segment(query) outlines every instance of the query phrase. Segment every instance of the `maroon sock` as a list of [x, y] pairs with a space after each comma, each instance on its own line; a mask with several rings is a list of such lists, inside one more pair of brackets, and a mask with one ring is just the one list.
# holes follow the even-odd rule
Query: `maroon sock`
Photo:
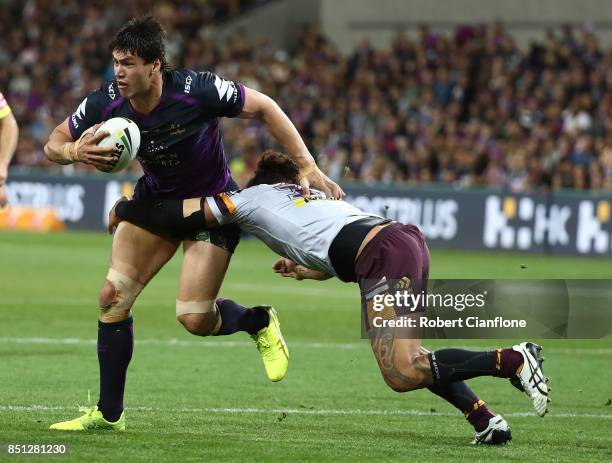
[[489, 421], [492, 417], [496, 416], [493, 412], [489, 410], [485, 402], [477, 398], [471, 405], [470, 410], [464, 410], [464, 414], [466, 418], [478, 433], [482, 431], [489, 425]]
[[515, 375], [519, 369], [523, 364], [523, 358], [522, 354], [510, 348], [496, 349], [496, 368], [497, 372], [494, 376], [505, 378], [509, 378]]
[[484, 401], [480, 400], [467, 384], [462, 381], [440, 384], [436, 384], [429, 386], [429, 390], [447, 401], [463, 412], [464, 415], [478, 433], [488, 426], [489, 421], [495, 414], [490, 411]]

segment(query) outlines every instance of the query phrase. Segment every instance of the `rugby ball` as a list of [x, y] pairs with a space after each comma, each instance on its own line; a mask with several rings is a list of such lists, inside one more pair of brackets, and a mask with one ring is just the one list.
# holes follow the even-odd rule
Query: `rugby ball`
[[139, 149], [141, 138], [140, 131], [137, 125], [129, 119], [121, 117], [117, 117], [106, 120], [97, 130], [100, 131], [105, 131], [110, 134], [97, 144], [102, 147], [115, 146], [120, 152], [119, 157], [116, 163], [109, 172], [117, 172], [122, 170], [127, 167], [136, 156]]

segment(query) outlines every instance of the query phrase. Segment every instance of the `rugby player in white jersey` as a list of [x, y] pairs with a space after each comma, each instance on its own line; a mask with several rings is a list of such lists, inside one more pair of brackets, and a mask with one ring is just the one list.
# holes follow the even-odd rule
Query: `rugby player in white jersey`
[[[266, 152], [259, 163], [256, 173], [246, 189], [193, 199], [150, 201], [121, 199], [114, 207], [109, 216], [109, 233], [122, 221], [126, 220], [159, 233], [185, 233], [192, 229], [234, 224], [256, 236], [282, 257], [273, 266], [274, 271], [290, 278], [324, 280], [335, 276], [346, 282], [357, 282], [360, 286], [365, 320], [371, 320], [372, 300], [374, 295], [391, 291], [387, 281], [404, 281], [414, 293], [426, 291], [429, 274], [429, 252], [423, 235], [416, 226], [398, 223], [362, 211], [343, 201], [334, 200], [315, 190], [306, 199], [299, 184], [299, 169], [290, 158], [280, 153]], [[403, 392], [425, 388], [445, 399], [463, 412], [475, 430], [474, 444], [502, 444], [511, 440], [511, 429], [502, 417], [494, 413], [474, 393], [464, 381], [479, 376], [492, 376], [511, 379], [512, 384], [529, 396], [538, 415], [543, 417], [547, 411], [548, 381], [543, 372], [539, 346], [529, 343], [522, 343], [509, 348], [478, 352], [459, 349], [442, 349], [430, 352], [421, 346], [420, 333], [402, 328], [376, 328], [366, 326], [373, 350], [385, 381], [394, 391]], [[390, 306], [391, 318], [407, 315], [404, 307]]]

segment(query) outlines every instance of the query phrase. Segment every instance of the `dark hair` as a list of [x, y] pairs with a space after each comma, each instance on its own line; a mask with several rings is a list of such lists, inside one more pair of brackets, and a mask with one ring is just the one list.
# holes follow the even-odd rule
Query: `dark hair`
[[248, 183], [247, 187], [263, 184], [287, 183], [298, 184], [300, 175], [298, 167], [291, 158], [284, 154], [270, 150], [264, 152], [262, 157], [258, 164], [254, 177]]
[[165, 54], [165, 45], [166, 33], [161, 24], [151, 15], [144, 16], [133, 18], [123, 25], [110, 43], [108, 48], [111, 52], [116, 51], [131, 53], [143, 59], [145, 63], [150, 63], [157, 59], [161, 60], [161, 69], [167, 68], [167, 64]]

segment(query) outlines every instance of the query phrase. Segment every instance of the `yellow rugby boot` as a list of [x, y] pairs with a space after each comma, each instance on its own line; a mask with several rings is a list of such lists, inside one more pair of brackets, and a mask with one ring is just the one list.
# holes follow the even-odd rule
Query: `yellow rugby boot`
[[267, 311], [269, 316], [269, 323], [267, 327], [261, 329], [255, 334], [251, 336], [255, 343], [262, 357], [268, 378], [272, 381], [276, 382], [282, 380], [286, 373], [288, 366], [289, 353], [287, 346], [280, 329], [280, 325], [276, 311], [272, 306], [256, 306], [252, 309], [262, 309]]
[[109, 422], [105, 420], [100, 410], [99, 411], [97, 406], [91, 408], [80, 407], [79, 411], [85, 412], [84, 415], [69, 421], [59, 422], [51, 425], [50, 429], [56, 430], [71, 431], [100, 430], [106, 430], [125, 431], [126, 422], [125, 417], [125, 412], [122, 413], [119, 419], [115, 422]]

